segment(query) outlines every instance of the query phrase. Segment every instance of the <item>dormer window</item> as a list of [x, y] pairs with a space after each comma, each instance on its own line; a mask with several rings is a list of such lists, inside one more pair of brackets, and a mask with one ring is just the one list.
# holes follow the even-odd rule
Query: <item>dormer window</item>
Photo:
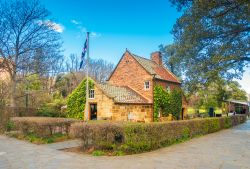
[[145, 81], [144, 84], [144, 88], [145, 90], [149, 90], [150, 88], [150, 82], [149, 81]]
[[92, 90], [89, 90], [89, 99], [94, 99], [95, 97], [95, 93], [94, 89], [90, 89]]

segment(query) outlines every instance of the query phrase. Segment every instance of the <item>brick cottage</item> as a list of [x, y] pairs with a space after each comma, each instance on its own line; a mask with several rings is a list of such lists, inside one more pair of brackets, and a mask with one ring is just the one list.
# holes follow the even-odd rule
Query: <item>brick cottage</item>
[[[116, 121], [130, 121], [153, 122], [153, 90], [155, 85], [160, 85], [167, 90], [172, 90], [175, 88], [181, 88], [181, 84], [177, 77], [171, 72], [163, 66], [162, 61], [162, 57], [160, 52], [155, 52], [151, 54], [151, 60], [136, 55], [126, 50], [116, 67], [110, 76], [106, 83], [95, 83], [94, 89], [90, 90], [89, 95], [89, 116], [90, 120], [98, 119], [110, 119]], [[181, 114], [181, 120], [185, 117], [187, 108], [187, 104], [183, 96], [183, 106]]]

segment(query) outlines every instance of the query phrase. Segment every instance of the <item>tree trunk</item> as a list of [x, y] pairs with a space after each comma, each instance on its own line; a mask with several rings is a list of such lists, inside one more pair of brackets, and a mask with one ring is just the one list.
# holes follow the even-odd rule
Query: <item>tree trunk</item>
[[15, 106], [16, 108], [16, 102], [15, 98], [16, 92], [16, 76], [13, 72], [13, 74], [11, 78], [11, 84], [10, 99], [10, 106], [14, 108]]

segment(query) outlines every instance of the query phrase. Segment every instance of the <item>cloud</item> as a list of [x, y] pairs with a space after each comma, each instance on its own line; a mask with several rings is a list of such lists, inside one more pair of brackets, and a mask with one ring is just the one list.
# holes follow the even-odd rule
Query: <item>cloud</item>
[[73, 19], [72, 18], [71, 23], [72, 23], [76, 25], [80, 25], [82, 23], [77, 21]]
[[97, 38], [101, 36], [101, 34], [96, 32], [91, 32], [90, 35], [90, 37], [95, 38]]
[[64, 30], [65, 29], [63, 25], [55, 22], [53, 22], [49, 20], [43, 21], [39, 20], [38, 23], [40, 25], [45, 25], [57, 32], [62, 33]]
[[[82, 23], [74, 19], [73, 18], [70, 22], [74, 24], [79, 31], [76, 37], [77, 39], [85, 37], [85, 36], [87, 32], [87, 28], [82, 25]], [[101, 36], [101, 34], [96, 32], [91, 32], [90, 37], [95, 38], [97, 38]]]

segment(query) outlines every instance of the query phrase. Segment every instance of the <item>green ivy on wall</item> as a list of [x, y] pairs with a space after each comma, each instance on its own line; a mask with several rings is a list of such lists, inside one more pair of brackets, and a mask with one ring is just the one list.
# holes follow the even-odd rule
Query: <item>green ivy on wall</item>
[[179, 119], [182, 108], [182, 91], [179, 89], [175, 89], [169, 92], [165, 90], [164, 90], [162, 86], [156, 85], [154, 88], [154, 121], [158, 121], [158, 116], [160, 111], [162, 115], [163, 116], [167, 117], [170, 113], [171, 114], [177, 119]]
[[[72, 93], [68, 96], [67, 101], [67, 114], [66, 116], [70, 118], [83, 119], [84, 119], [84, 113], [86, 101], [86, 79], [84, 79]], [[89, 89], [93, 89], [94, 87], [94, 81], [90, 79], [89, 80]]]

